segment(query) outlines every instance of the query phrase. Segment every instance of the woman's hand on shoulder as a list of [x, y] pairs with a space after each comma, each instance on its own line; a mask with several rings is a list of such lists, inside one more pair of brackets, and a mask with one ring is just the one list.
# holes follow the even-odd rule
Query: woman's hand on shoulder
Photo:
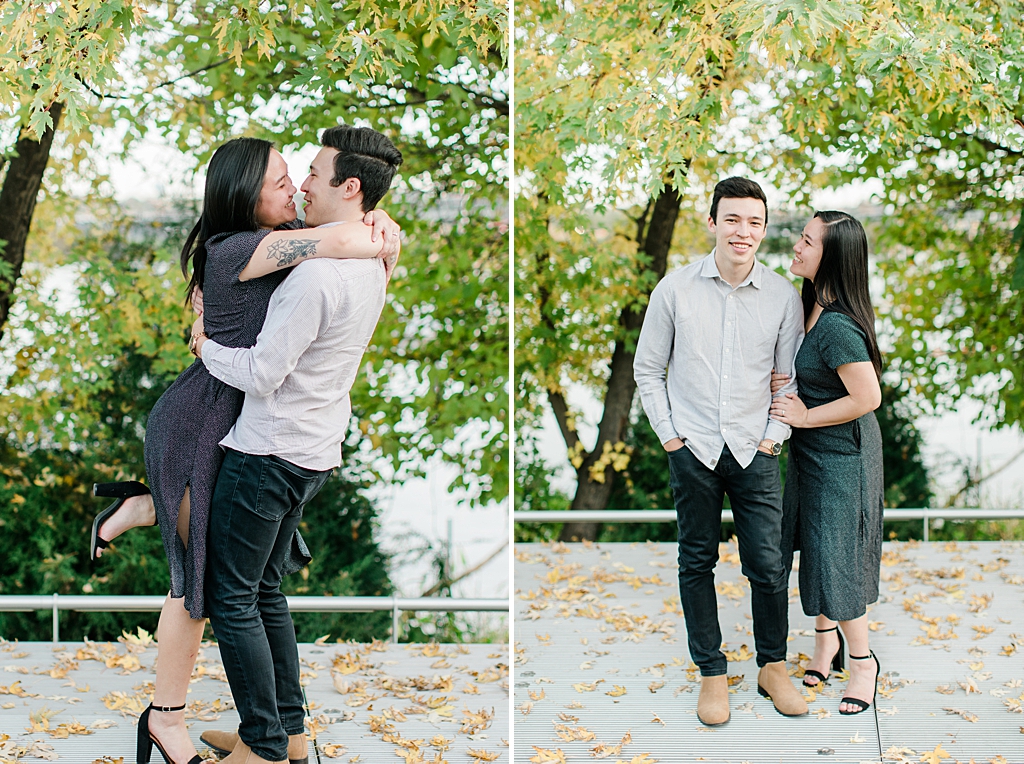
[[808, 410], [797, 394], [788, 393], [773, 400], [770, 409], [771, 418], [793, 427], [803, 428], [807, 426]]
[[400, 237], [396, 237], [397, 246], [394, 255], [392, 256], [385, 257], [384, 262], [386, 277], [386, 285], [389, 284], [395, 268], [399, 259], [401, 246], [401, 241]]
[[364, 224], [372, 226], [371, 241], [375, 242], [382, 239], [382, 248], [378, 256], [387, 262], [391, 260], [396, 260], [400, 249], [400, 237], [401, 227], [383, 210], [375, 209], [366, 213], [363, 220]]

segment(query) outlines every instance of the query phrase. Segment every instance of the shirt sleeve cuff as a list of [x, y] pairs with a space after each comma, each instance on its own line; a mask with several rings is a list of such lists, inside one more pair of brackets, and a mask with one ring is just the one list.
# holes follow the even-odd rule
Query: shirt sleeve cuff
[[659, 426], [653, 428], [661, 443], [664, 444], [670, 440], [679, 437], [670, 421], [669, 422], [659, 423]]
[[771, 420], [768, 424], [765, 431], [764, 438], [771, 440], [777, 443], [783, 443], [791, 436], [791, 428], [787, 425], [781, 423], [775, 420]]
[[207, 338], [203, 344], [201, 350], [201, 357], [205, 365], [206, 363], [212, 359], [216, 352], [224, 347], [212, 340]]

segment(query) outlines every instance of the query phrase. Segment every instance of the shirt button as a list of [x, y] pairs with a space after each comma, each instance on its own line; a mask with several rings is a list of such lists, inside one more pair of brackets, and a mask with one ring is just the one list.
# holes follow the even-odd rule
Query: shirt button
[[724, 401], [720, 404], [723, 406], [727, 405], [727, 403], [728, 402]]
[[712, 467], [716, 466], [717, 462], [717, 460], [716, 459], [712, 459], [710, 463], [710, 464]]
[[723, 375], [723, 379], [728, 379], [728, 375]]

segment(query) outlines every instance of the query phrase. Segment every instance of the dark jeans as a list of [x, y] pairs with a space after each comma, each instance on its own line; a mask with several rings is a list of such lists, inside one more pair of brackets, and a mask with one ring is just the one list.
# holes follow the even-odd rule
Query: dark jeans
[[287, 735], [303, 733], [304, 714], [295, 631], [285, 597], [280, 590], [283, 566], [305, 505], [320, 489], [331, 473], [304, 469], [274, 456], [254, 456], [227, 449], [212, 497], [205, 585], [206, 600], [228, 680], [241, 721], [238, 735], [259, 756], [271, 762], [287, 760]]
[[785, 660], [788, 631], [788, 576], [781, 549], [782, 502], [778, 458], [758, 452], [749, 467], [742, 469], [726, 446], [714, 470], [708, 469], [686, 446], [668, 454], [671, 484], [677, 513], [679, 584], [691, 658], [705, 677], [727, 674], [727, 659], [721, 651], [722, 637], [718, 618], [714, 571], [718, 558], [723, 497], [728, 494], [732, 508], [743, 574], [750, 580], [754, 637], [757, 666]]

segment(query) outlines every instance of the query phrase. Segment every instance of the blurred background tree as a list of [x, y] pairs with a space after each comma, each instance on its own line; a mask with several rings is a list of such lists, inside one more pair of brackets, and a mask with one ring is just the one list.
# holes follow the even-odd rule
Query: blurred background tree
[[[728, 174], [753, 174], [784, 194], [789, 212], [810, 216], [810, 196], [823, 188], [852, 190], [882, 206], [883, 218], [871, 237], [888, 298], [877, 306], [893, 386], [912, 394], [915, 406], [940, 410], [969, 395], [983, 402], [992, 426], [1022, 422], [1020, 287], [1014, 280], [1024, 238], [1012, 241], [1024, 196], [1018, 165], [1023, 144], [1024, 3], [932, 7], [910, 2], [784, 3], [768, 7], [750, 0], [719, 3], [675, 2], [657, 6], [592, 1], [586, 8], [526, 0], [517, 16], [517, 85], [516, 316], [517, 432], [526, 436], [548, 411], [554, 415], [577, 479], [571, 509], [605, 509], [631, 458], [625, 450], [633, 396], [632, 356], [648, 295], [675, 256], [685, 261], [711, 250], [704, 227], [712, 187]], [[572, 385], [596, 399], [602, 408], [593, 447], [580, 443], [577, 424], [584, 414], [567, 400]], [[594, 524], [566, 523], [560, 537], [596, 538]]]
[[[388, 560], [374, 541], [376, 510], [362, 489], [383, 478], [399, 482], [424, 473], [429, 461], [447, 462], [458, 470], [452, 489], [470, 509], [507, 496], [508, 245], [507, 192], [508, 141], [507, 6], [486, 0], [457, 4], [286, 2], [164, 2], [81, 0], [0, 5], [0, 200], [6, 212], [0, 223], [0, 329], [2, 336], [0, 411], [0, 503], [5, 531], [0, 558], [0, 590], [4, 593], [165, 593], [168, 585], [157, 532], [128, 533], [93, 569], [87, 559], [88, 526], [101, 503], [89, 495], [92, 482], [143, 477], [142, 446], [146, 416], [156, 399], [191, 359], [183, 344], [191, 323], [176, 262], [183, 235], [199, 215], [199, 201], [187, 198], [168, 216], [133, 221], [117, 201], [107, 172], [112, 162], [148, 157], [150, 138], [172, 143], [198, 172], [219, 144], [240, 134], [268, 138], [281, 150], [317, 143], [320, 129], [340, 123], [370, 126], [390, 135], [406, 160], [384, 205], [406, 231], [403, 256], [353, 395], [354, 420], [346, 450], [348, 470], [330, 482], [308, 510], [315, 564], [287, 585], [313, 594], [389, 594]], [[382, 637], [390, 616], [299, 617], [304, 636]], [[150, 615], [68, 614], [63, 633], [110, 639], [125, 628], [156, 622]], [[0, 635], [48, 639], [49, 629], [35, 614], [0, 614]]]

